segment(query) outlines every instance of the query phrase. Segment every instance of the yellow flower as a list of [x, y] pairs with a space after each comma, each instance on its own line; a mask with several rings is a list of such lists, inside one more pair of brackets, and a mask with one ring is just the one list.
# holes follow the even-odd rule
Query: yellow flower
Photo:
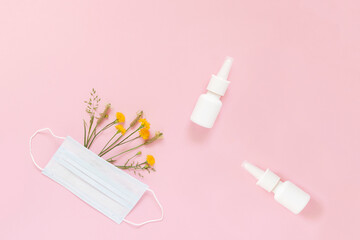
[[119, 133], [120, 131], [123, 136], [126, 132], [126, 129], [120, 124], [115, 126], [115, 127], [118, 131]]
[[149, 138], [150, 134], [149, 130], [145, 128], [143, 128], [139, 130], [139, 133], [141, 137], [145, 140], [147, 140]]
[[148, 129], [150, 129], [150, 123], [144, 118], [140, 119], [139, 121], [143, 127], [143, 128]]
[[153, 166], [155, 163], [155, 158], [151, 155], [147, 155], [146, 161], [149, 166]]
[[117, 112], [116, 115], [117, 122], [121, 123], [125, 122], [125, 118], [124, 114], [120, 113], [122, 112]]

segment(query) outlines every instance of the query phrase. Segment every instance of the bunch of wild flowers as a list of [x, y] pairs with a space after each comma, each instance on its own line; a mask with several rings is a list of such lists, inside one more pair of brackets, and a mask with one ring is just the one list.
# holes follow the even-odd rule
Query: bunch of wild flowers
[[[88, 124], [84, 119], [84, 146], [89, 149], [99, 135], [101, 133], [113, 126], [116, 130], [113, 135], [98, 154], [100, 157], [104, 157], [110, 163], [115, 164], [123, 154], [125, 154], [141, 147], [152, 143], [163, 136], [163, 133], [159, 132], [155, 132], [155, 135], [151, 137], [150, 130], [150, 123], [143, 116], [143, 111], [139, 111], [136, 116], [127, 128], [124, 127], [125, 119], [124, 113], [116, 112], [116, 119], [101, 128], [100, 125], [106, 120], [111, 109], [111, 104], [106, 104], [103, 111], [99, 114], [97, 111], [101, 100], [94, 89], [92, 89], [89, 100], [84, 102], [87, 104], [86, 111], [90, 117]], [[136, 154], [129, 158], [127, 160], [123, 165], [114, 165], [117, 167], [124, 170], [130, 170], [142, 177], [140, 171], [145, 171], [149, 172], [154, 171], [155, 158], [151, 155], [147, 155], [146, 160], [142, 162], [134, 161], [135, 158], [141, 155], [141, 151], [138, 151]], [[118, 148], [127, 143], [137, 140], [141, 138], [141, 142], [136, 146], [120, 152], [115, 152]], [[135, 128], [135, 130], [130, 130]]]

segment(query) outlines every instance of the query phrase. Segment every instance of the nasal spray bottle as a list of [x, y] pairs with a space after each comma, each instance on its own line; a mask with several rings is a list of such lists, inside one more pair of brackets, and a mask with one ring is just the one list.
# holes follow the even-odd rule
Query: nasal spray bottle
[[251, 174], [258, 180], [256, 184], [264, 189], [269, 192], [273, 192], [275, 194], [274, 197], [275, 200], [295, 214], [300, 213], [306, 206], [310, 199], [310, 195], [305, 192], [301, 189], [289, 181], [284, 182], [280, 181], [280, 177], [268, 169], [265, 171], [245, 161], [241, 166], [245, 169]]
[[233, 59], [229, 57], [227, 57], [217, 75], [212, 75], [209, 83], [207, 87], [207, 93], [200, 96], [193, 111], [191, 116], [191, 120], [195, 123], [203, 127], [208, 128], [212, 128], [217, 117], [221, 109], [222, 105], [220, 98], [222, 96], [224, 96], [230, 82], [227, 79], [232, 65]]

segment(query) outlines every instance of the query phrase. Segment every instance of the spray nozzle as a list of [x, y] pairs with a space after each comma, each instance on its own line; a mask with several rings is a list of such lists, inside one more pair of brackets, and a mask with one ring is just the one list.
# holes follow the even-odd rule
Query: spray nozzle
[[233, 60], [231, 57], [226, 57], [226, 58], [222, 66], [217, 75], [217, 77], [222, 79], [227, 80], [232, 64]]
[[242, 163], [242, 167], [246, 170], [258, 180], [264, 175], [264, 173], [266, 172], [261, 169], [253, 165], [246, 161], [245, 161]]
[[244, 161], [242, 165], [242, 167], [246, 170], [257, 179], [257, 185], [263, 188], [267, 191], [269, 192], [273, 191], [276, 186], [279, 182], [280, 181], [280, 177], [268, 169], [266, 170], [265, 171], [245, 161]]
[[224, 62], [217, 75], [212, 75], [212, 77], [207, 87], [207, 90], [212, 92], [220, 96], [224, 96], [230, 82], [227, 79], [232, 65], [233, 59], [230, 57], [226, 57], [225, 61]]

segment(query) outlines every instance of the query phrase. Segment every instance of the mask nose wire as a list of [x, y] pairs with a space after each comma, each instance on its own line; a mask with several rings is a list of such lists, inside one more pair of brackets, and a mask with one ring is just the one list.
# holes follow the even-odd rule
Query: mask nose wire
[[54, 134], [50, 128], [42, 128], [44, 129], [39, 129], [30, 137], [29, 144], [30, 156], [35, 166], [41, 171], [44, 169], [40, 167], [36, 162], [32, 153], [32, 141], [35, 136], [39, 133], [47, 130], [50, 132], [53, 137], [60, 139], [65, 139], [65, 137], [61, 137]]
[[162, 221], [163, 219], [164, 214], [163, 207], [156, 196], [153, 190], [150, 189], [146, 189], [153, 194], [153, 196], [161, 210], [161, 217], [157, 219], [154, 219], [150, 220], [140, 223], [135, 223], [131, 221], [124, 219], [122, 220], [125, 222], [132, 225], [136, 226], [140, 226], [144, 225], [148, 223]]

